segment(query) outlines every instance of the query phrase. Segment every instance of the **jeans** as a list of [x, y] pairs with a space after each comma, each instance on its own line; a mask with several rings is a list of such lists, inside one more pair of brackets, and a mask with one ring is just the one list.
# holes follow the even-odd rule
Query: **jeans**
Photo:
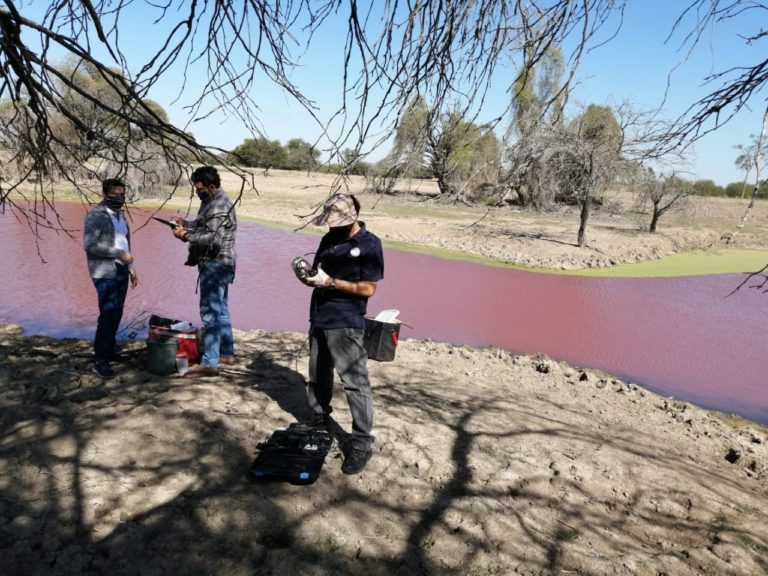
[[115, 353], [116, 335], [122, 318], [129, 280], [128, 269], [125, 265], [116, 265], [116, 276], [109, 278], [92, 278], [98, 296], [99, 314], [94, 342], [94, 353], [95, 361], [108, 361], [110, 356]]
[[363, 345], [364, 330], [353, 328], [323, 329], [313, 328], [310, 334], [310, 346], [308, 400], [310, 408], [316, 413], [329, 414], [332, 410], [330, 405], [333, 392], [334, 367], [342, 382], [352, 419], [351, 447], [369, 450], [375, 438], [371, 435], [373, 424], [373, 395], [369, 380], [367, 366], [367, 353]]
[[234, 269], [216, 260], [211, 260], [200, 264], [199, 269], [200, 297], [200, 314], [204, 329], [203, 338], [203, 353], [200, 364], [207, 367], [218, 367], [220, 355], [234, 355], [234, 342], [228, 302], [228, 288], [234, 279]]

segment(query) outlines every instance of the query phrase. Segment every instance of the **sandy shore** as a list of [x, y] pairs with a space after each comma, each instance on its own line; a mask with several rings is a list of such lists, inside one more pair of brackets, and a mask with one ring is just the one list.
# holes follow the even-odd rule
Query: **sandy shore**
[[[342, 475], [338, 443], [330, 452], [319, 480], [310, 486], [256, 482], [247, 473], [260, 441], [306, 415], [304, 392], [307, 358], [304, 334], [253, 332], [236, 334], [239, 362], [214, 379], [195, 381], [149, 374], [143, 342], [128, 345], [129, 362], [116, 365], [119, 377], [104, 383], [89, 372], [90, 342], [24, 335], [18, 326], [0, 328], [0, 386], [3, 434], [0, 446], [0, 567], [14, 575], [171, 575], [447, 575], [526, 574], [635, 575], [764, 574], [768, 569], [768, 436], [766, 428], [655, 394], [596, 371], [577, 369], [544, 357], [520, 357], [501, 350], [479, 350], [427, 341], [401, 340], [394, 363], [369, 362], [375, 394], [375, 453], [364, 474]], [[405, 199], [362, 196], [366, 221], [385, 240], [456, 249], [505, 261], [568, 268], [627, 262], [718, 242], [726, 227], [718, 218], [700, 214], [698, 222], [654, 237], [637, 231], [625, 216], [598, 215], [587, 251], [575, 247], [574, 214], [543, 218], [511, 211], [482, 217], [485, 210], [427, 205], [419, 193]], [[242, 204], [240, 215], [294, 227], [300, 214], [327, 194], [326, 182], [285, 183], [275, 174]], [[334, 433], [340, 441], [351, 426], [342, 390], [337, 389]], [[763, 247], [764, 221], [757, 221], [738, 239], [742, 246]]]

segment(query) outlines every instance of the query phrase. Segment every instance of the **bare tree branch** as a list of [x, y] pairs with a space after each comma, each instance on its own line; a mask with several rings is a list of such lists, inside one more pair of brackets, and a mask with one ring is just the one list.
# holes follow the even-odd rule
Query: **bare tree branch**
[[766, 131], [768, 128], [768, 106], [764, 113], [761, 131], [756, 142], [754, 158], [755, 178], [755, 183], [749, 203], [741, 220], [733, 234], [728, 238], [728, 242], [732, 243], [736, 236], [743, 228], [746, 224], [748, 218], [755, 203], [755, 200], [760, 189], [761, 184], [760, 180], [762, 159], [765, 142]]
[[[331, 143], [331, 155], [349, 146], [361, 150], [381, 145], [407, 103], [416, 95], [426, 95], [438, 110], [462, 101], [467, 110], [481, 108], [500, 62], [524, 52], [527, 62], [536, 63], [551, 45], [561, 45], [566, 38], [577, 36], [576, 48], [570, 59], [573, 71], [591, 39], [614, 12], [623, 10], [625, 0], [560, 0], [544, 6], [530, 0], [485, 0], [469, 3], [460, 0], [370, 3], [366, 6], [354, 0], [258, 2], [192, 2], [185, 4], [119, 1], [111, 4], [72, 0], [57, 0], [37, 22], [22, 15], [15, 0], [6, 0], [0, 11], [0, 97], [27, 108], [36, 128], [28, 143], [35, 158], [44, 161], [55, 141], [52, 112], [63, 115], [83, 137], [93, 138], [74, 110], [61, 103], [62, 89], [77, 90], [77, 86], [57, 72], [54, 56], [65, 53], [92, 66], [123, 98], [112, 107], [90, 97], [91, 104], [132, 124], [141, 134], [162, 146], [183, 146], [186, 156], [201, 159], [212, 151], [186, 133], [187, 126], [176, 128], [152, 115], [142, 103], [162, 77], [180, 70], [179, 94], [194, 94], [186, 107], [192, 123], [221, 111], [235, 116], [255, 135], [262, 136], [258, 102], [259, 86], [265, 81], [276, 84], [311, 115]], [[343, 81], [339, 108], [321, 116], [308, 88], [297, 85], [290, 79], [303, 51], [308, 51], [319, 29], [346, 16], [346, 38], [342, 53]], [[150, 18], [154, 52], [145, 62], [129, 61], [119, 32], [138, 9]], [[196, 64], [204, 64], [207, 73], [203, 79], [187, 77]], [[54, 159], [36, 167], [42, 177], [53, 177], [45, 171], [49, 165], [64, 167]], [[107, 53], [107, 60], [99, 60], [96, 53]], [[88, 100], [87, 90], [79, 95]]]
[[[716, 130], [727, 123], [748, 106], [749, 102], [764, 91], [768, 82], [768, 59], [763, 59], [751, 65], [736, 66], [712, 74], [703, 79], [704, 85], [713, 87], [710, 92], [686, 109], [677, 119], [662, 145], [666, 149], [687, 145]], [[693, 20], [693, 26], [684, 36], [683, 43], [691, 52], [702, 40], [704, 31], [738, 18], [740, 25], [751, 26], [764, 22], [768, 9], [768, 3], [754, 0], [695, 0], [689, 4], [677, 19], [667, 40], [676, 32], [682, 30], [689, 18]], [[747, 44], [752, 44], [766, 37], [766, 32], [761, 28], [757, 33], [739, 36]]]

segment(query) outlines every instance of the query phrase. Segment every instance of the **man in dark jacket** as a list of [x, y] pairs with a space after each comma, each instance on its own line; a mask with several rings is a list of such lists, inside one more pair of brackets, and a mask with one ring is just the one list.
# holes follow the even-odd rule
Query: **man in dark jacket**
[[93, 372], [103, 379], [111, 379], [115, 374], [109, 362], [120, 358], [116, 348], [116, 334], [122, 318], [128, 283], [134, 288], [138, 285], [138, 279], [130, 249], [130, 232], [123, 208], [125, 201], [125, 185], [120, 179], [107, 179], [102, 182], [103, 201], [86, 214], [84, 226], [84, 247], [87, 257], [88, 270], [98, 294], [99, 314], [94, 342], [94, 361], [92, 367]]
[[305, 283], [314, 287], [310, 305], [310, 350], [308, 400], [316, 424], [327, 424], [330, 418], [334, 368], [341, 379], [352, 417], [352, 432], [343, 449], [345, 457], [341, 470], [347, 474], [356, 474], [363, 470], [372, 455], [373, 397], [367, 370], [367, 353], [363, 344], [367, 301], [376, 291], [377, 282], [382, 279], [384, 266], [382, 246], [379, 238], [367, 230], [364, 222], [358, 220], [360, 205], [354, 196], [346, 194], [335, 194], [326, 201], [323, 211], [313, 222], [318, 225], [329, 225], [329, 230], [320, 241], [313, 264], [316, 274], [304, 279]]

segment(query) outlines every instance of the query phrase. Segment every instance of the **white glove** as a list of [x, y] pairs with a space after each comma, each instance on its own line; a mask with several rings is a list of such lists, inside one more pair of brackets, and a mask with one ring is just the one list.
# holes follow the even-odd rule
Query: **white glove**
[[331, 285], [331, 277], [324, 271], [320, 265], [318, 265], [316, 274], [312, 276], [306, 278], [306, 283], [313, 286], [318, 287], [323, 287]]

